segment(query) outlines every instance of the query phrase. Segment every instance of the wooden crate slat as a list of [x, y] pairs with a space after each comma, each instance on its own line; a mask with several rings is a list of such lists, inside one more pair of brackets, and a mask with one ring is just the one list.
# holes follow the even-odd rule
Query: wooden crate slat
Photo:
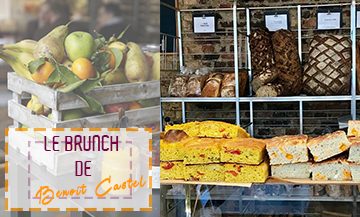
[[8, 75], [8, 89], [18, 94], [22, 94], [24, 92], [30, 93], [36, 95], [39, 99], [40, 103], [56, 110], [57, 110], [57, 107], [55, 99], [56, 99], [55, 91], [47, 86], [38, 84], [25, 78], [20, 76], [14, 72], [9, 72]]
[[[77, 119], [66, 121], [58, 122], [54, 122], [48, 118], [44, 116], [40, 115], [32, 115], [29, 109], [13, 100], [9, 100], [8, 105], [8, 113], [9, 117], [31, 128], [36, 127], [41, 127], [50, 128], [54, 127], [61, 128], [109, 128], [118, 122], [118, 114], [116, 113], [93, 116]], [[146, 108], [129, 111], [125, 111], [125, 115], [129, 117], [130, 125], [143, 125], [155, 123], [159, 122], [160, 106], [155, 106]]]
[[8, 103], [8, 116], [13, 119], [31, 128], [38, 127], [48, 128], [52, 128], [53, 124], [51, 120], [44, 116], [40, 115], [32, 115], [30, 109], [18, 103], [17, 103], [13, 100], [9, 100]]
[[[118, 103], [134, 101], [145, 99], [157, 98], [160, 97], [160, 85], [159, 81], [149, 81], [151, 82], [135, 83], [116, 85], [108, 85], [100, 87], [96, 87], [91, 91], [85, 94], [92, 96], [97, 100], [103, 105]], [[65, 110], [78, 108], [87, 107], [87, 105], [73, 93], [63, 93], [59, 92], [57, 97], [59, 110]]]
[[[63, 93], [58, 91], [54, 91], [53, 89], [43, 85], [41, 85], [22, 77], [13, 72], [8, 72], [8, 89], [19, 94], [26, 92], [36, 95], [41, 103], [55, 110], [66, 110], [87, 107], [87, 105], [73, 93]], [[149, 82], [124, 84], [118, 85], [109, 85], [100, 87], [96, 87], [91, 91], [85, 94], [92, 96], [103, 105], [126, 102], [160, 97], [160, 81], [147, 81]]]

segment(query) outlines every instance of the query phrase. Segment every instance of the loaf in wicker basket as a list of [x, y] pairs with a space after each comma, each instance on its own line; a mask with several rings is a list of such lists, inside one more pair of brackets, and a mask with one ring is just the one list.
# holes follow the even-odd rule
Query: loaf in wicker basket
[[293, 33], [289, 30], [282, 29], [275, 32], [272, 36], [272, 45], [274, 53], [275, 62], [277, 67], [280, 72], [278, 79], [278, 83], [282, 85], [283, 89], [283, 95], [299, 95], [302, 90], [302, 69], [298, 52], [297, 40]]
[[274, 64], [274, 56], [272, 48], [271, 40], [271, 36], [269, 30], [266, 28], [258, 28], [258, 29], [251, 31], [251, 33], [249, 37], [251, 56], [251, 61], [252, 65], [253, 73], [254, 76], [258, 75], [260, 72], [265, 71], [269, 68]]
[[304, 93], [311, 95], [339, 95], [348, 94], [350, 90], [351, 68], [351, 42], [349, 38], [341, 35], [327, 35], [321, 34], [315, 36], [311, 41], [309, 51], [309, 59], [304, 68], [303, 85], [304, 83]]

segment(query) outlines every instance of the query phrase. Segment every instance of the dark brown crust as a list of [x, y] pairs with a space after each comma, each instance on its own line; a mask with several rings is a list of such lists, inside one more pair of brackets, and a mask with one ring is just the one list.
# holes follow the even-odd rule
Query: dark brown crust
[[179, 142], [179, 141], [189, 138], [189, 136], [182, 130], [170, 130], [166, 132], [163, 140], [165, 141], [163, 142], [172, 143]]

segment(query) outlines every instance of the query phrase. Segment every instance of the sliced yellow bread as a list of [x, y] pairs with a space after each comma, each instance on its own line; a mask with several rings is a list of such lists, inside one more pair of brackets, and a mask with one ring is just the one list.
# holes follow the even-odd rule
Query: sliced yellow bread
[[257, 165], [238, 164], [230, 163], [225, 163], [225, 182], [249, 182], [262, 183], [266, 181], [268, 177], [269, 173], [269, 165], [267, 161], [263, 161], [261, 164]]
[[211, 164], [207, 164], [187, 165], [185, 167], [185, 173], [184, 171], [185, 180], [204, 181], [224, 181], [224, 164], [213, 163]]
[[187, 164], [197, 164], [216, 163], [220, 162], [220, 144], [221, 140], [219, 139], [207, 138], [199, 138], [192, 140], [184, 145], [183, 152], [184, 150], [184, 163]]
[[184, 160], [184, 153], [183, 148], [184, 144], [185, 144], [193, 139], [193, 138], [189, 137], [184, 131], [180, 130], [169, 130], [160, 141], [160, 161], [171, 161]]
[[185, 164], [182, 162], [184, 161], [172, 161], [168, 162], [160, 162], [160, 179], [164, 180], [167, 179], [173, 180], [176, 179], [184, 179], [184, 172]]
[[266, 144], [263, 140], [251, 138], [237, 138], [233, 139], [224, 139], [221, 144], [220, 159], [221, 162], [228, 162], [248, 164], [253, 164], [257, 165], [263, 161], [266, 156], [266, 152], [265, 148]]

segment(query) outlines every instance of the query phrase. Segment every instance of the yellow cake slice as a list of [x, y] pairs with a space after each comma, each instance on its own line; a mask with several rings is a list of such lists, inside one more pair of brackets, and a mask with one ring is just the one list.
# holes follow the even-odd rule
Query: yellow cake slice
[[228, 162], [248, 164], [253, 164], [258, 165], [263, 161], [266, 156], [266, 150], [265, 152], [266, 143], [260, 139], [248, 138], [237, 138], [233, 139], [224, 139], [221, 145], [220, 158], [220, 162]]
[[168, 162], [160, 162], [160, 179], [164, 180], [167, 179], [173, 180], [176, 179], [184, 179], [184, 174], [185, 164], [182, 162], [184, 161], [172, 161]]
[[170, 130], [182, 130], [188, 135], [193, 137], [198, 136], [199, 130], [199, 126], [200, 122], [194, 121], [196, 122], [191, 122], [182, 124], [172, 125], [167, 125], [165, 126], [165, 130], [166, 132]]
[[221, 140], [219, 139], [207, 138], [199, 138], [192, 140], [184, 145], [183, 152], [184, 150], [184, 163], [187, 164], [197, 164], [216, 163], [220, 162], [220, 144]]
[[184, 144], [194, 139], [190, 137], [183, 131], [181, 130], [170, 130], [165, 133], [163, 140], [162, 138], [160, 141], [160, 161], [171, 161], [184, 160], [184, 154], [183, 148]]
[[184, 175], [185, 180], [198, 181], [224, 181], [224, 165], [215, 163], [216, 164], [207, 164], [187, 165], [185, 166]]
[[215, 121], [204, 121], [199, 124], [199, 132], [198, 136], [201, 137], [206, 137], [227, 138], [248, 138], [250, 137], [248, 133], [243, 129], [239, 126], [231, 124], [225, 122]]
[[225, 122], [215, 121], [206, 121], [200, 122], [194, 121], [196, 122], [191, 122], [178, 125], [172, 125], [174, 126], [167, 125], [165, 128], [166, 132], [173, 129], [182, 130], [188, 134], [189, 136], [196, 137], [204, 137], [227, 138], [249, 138], [250, 136], [244, 129], [239, 126], [231, 124]]
[[226, 163], [225, 166], [225, 182], [249, 182], [262, 183], [266, 181], [268, 177], [269, 173], [269, 165], [267, 161], [263, 161], [261, 164], [257, 165], [238, 164], [232, 163]]

